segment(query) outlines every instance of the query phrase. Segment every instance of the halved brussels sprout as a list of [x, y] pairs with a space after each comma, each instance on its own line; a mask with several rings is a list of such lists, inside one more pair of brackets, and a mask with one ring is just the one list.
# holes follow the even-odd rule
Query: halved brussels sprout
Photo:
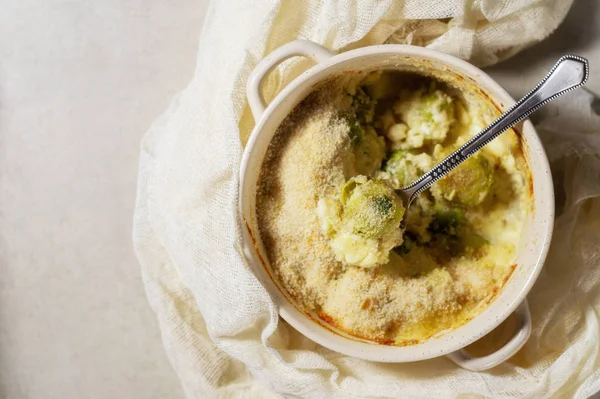
[[401, 255], [405, 255], [409, 253], [413, 248], [417, 247], [417, 240], [413, 238], [410, 234], [404, 234], [402, 245], [398, 246], [393, 249], [396, 254]]
[[330, 239], [330, 245], [338, 260], [350, 265], [364, 267], [371, 267], [389, 262], [389, 252], [395, 247], [402, 243], [402, 233], [399, 228], [399, 224], [404, 212], [404, 207], [393, 189], [381, 180], [370, 180], [365, 176], [359, 175], [346, 182], [341, 189], [339, 197], [321, 198], [318, 203], [317, 215], [323, 231]]
[[480, 155], [474, 155], [456, 168], [438, 182], [438, 188], [440, 193], [443, 198], [454, 203], [467, 207], [479, 205], [486, 197], [490, 190], [493, 178], [493, 169], [486, 158]]
[[431, 158], [427, 153], [418, 154], [414, 154], [409, 151], [403, 150], [396, 150], [386, 162], [384, 169], [391, 177], [392, 186], [397, 189], [408, 186], [415, 181], [425, 172], [431, 168]]
[[367, 180], [363, 175], [348, 181], [342, 188], [341, 195], [343, 206], [342, 224], [346, 225], [352, 232], [366, 238], [379, 238], [387, 232], [398, 227], [405, 210], [401, 201], [392, 188], [380, 180]]
[[464, 224], [465, 220], [464, 211], [457, 209], [449, 209], [451, 210], [442, 211], [435, 214], [429, 226], [429, 230], [436, 235], [438, 233], [450, 235], [456, 235], [460, 227]]
[[480, 248], [488, 244], [487, 240], [473, 232], [465, 217], [465, 212], [460, 209], [447, 209], [436, 213], [433, 217], [433, 219], [428, 228], [432, 235], [432, 246], [445, 251], [453, 255], [465, 254], [472, 255]]
[[399, 150], [394, 152], [390, 158], [387, 161], [385, 165], [384, 170], [390, 174], [394, 180], [394, 183], [397, 183], [399, 188], [407, 186], [419, 177], [419, 173], [416, 167], [408, 157], [408, 152], [403, 150]]

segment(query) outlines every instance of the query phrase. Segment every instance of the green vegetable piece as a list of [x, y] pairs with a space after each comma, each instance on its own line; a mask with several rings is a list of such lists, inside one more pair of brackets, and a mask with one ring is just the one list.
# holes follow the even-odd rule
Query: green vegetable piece
[[404, 234], [403, 241], [401, 245], [393, 249], [397, 254], [402, 255], [408, 254], [411, 250], [417, 246], [417, 241], [413, 239], [410, 235]]
[[384, 169], [388, 172], [393, 175], [402, 174], [405, 172], [405, 166], [407, 151], [401, 150], [396, 150], [387, 161]]
[[394, 152], [390, 158], [387, 161], [385, 165], [384, 170], [392, 175], [393, 178], [397, 180], [399, 187], [404, 187], [409, 185], [420, 177], [419, 170], [408, 157], [409, 153], [403, 150], [399, 150]]
[[379, 136], [371, 124], [373, 121], [374, 112], [376, 101], [370, 97], [362, 86], [358, 86], [352, 97], [352, 111], [346, 115], [349, 126], [348, 134], [355, 153], [356, 159], [355, 167], [358, 173], [364, 175], [372, 175], [376, 170], [380, 169], [382, 161], [385, 155], [386, 147], [384, 138]]
[[348, 134], [350, 138], [351, 146], [355, 147], [361, 143], [363, 139], [364, 135], [364, 129], [360, 123], [359, 123], [354, 115], [348, 116], [348, 121], [350, 128]]
[[358, 86], [352, 100], [352, 106], [356, 115], [357, 121], [362, 124], [371, 123], [373, 120], [374, 112], [376, 101], [371, 98], [362, 86]]
[[456, 209], [451, 210], [443, 211], [436, 214], [428, 228], [432, 234], [436, 234], [457, 235], [459, 229], [464, 223], [464, 215], [463, 211]]
[[483, 202], [490, 190], [493, 178], [493, 171], [491, 166], [485, 157], [476, 155], [468, 159], [447, 175], [438, 182], [440, 193], [446, 199], [454, 203], [467, 207], [476, 206]]
[[368, 95], [362, 86], [358, 86], [352, 97], [352, 110], [346, 117], [350, 126], [349, 135], [352, 145], [355, 146], [360, 145], [368, 134], [367, 129], [369, 124], [373, 122], [374, 111], [376, 102]]
[[[342, 221], [354, 233], [366, 238], [379, 238], [387, 232], [394, 228], [397, 228], [405, 210], [400, 199], [393, 190], [387, 184], [380, 180], [368, 180], [363, 176], [358, 178], [352, 179], [344, 185], [341, 192], [342, 202], [344, 205]], [[349, 182], [354, 181], [354, 185]]]
[[466, 222], [465, 216], [463, 211], [459, 209], [452, 209], [436, 213], [428, 229], [434, 236], [433, 240], [435, 247], [442, 249], [452, 255], [466, 254], [470, 255], [474, 253], [489, 242], [482, 237], [472, 232]]

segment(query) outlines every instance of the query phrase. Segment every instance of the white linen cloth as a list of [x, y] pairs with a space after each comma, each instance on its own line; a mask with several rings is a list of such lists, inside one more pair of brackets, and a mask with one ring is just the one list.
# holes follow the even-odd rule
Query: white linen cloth
[[[245, 2], [215, 1], [210, 6], [200, 42], [195, 75], [189, 85], [149, 131], [143, 140], [134, 227], [134, 241], [150, 303], [157, 315], [167, 353], [189, 398], [245, 397], [250, 398], [302, 397], [307, 398], [356, 397], [383, 398], [480, 397], [514, 398], [533, 397], [586, 397], [600, 389], [600, 266], [600, 118], [588, 110], [591, 98], [582, 91], [569, 95], [538, 127], [551, 159], [559, 205], [552, 248], [542, 273], [529, 296], [535, 331], [522, 351], [509, 362], [484, 373], [467, 372], [444, 358], [409, 364], [379, 364], [344, 356], [314, 344], [279, 319], [275, 305], [245, 263], [239, 249], [241, 232], [237, 214], [238, 167], [243, 144], [254, 124], [245, 99], [245, 82], [251, 70], [267, 53], [296, 38], [312, 39], [334, 51], [387, 42], [423, 45], [467, 59], [481, 66], [492, 64], [547, 36], [563, 19], [572, 1], [542, 0], [350, 1], [319, 1], [256, 0]], [[268, 100], [311, 63], [295, 58], [276, 70], [265, 83], [265, 95]]]

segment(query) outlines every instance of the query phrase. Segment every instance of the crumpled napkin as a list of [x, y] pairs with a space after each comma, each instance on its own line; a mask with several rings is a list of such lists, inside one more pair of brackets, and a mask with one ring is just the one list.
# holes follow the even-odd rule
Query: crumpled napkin
[[[588, 109], [591, 98], [582, 91], [570, 94], [537, 126], [551, 158], [559, 203], [554, 239], [546, 265], [529, 298], [535, 328], [525, 348], [509, 362], [484, 373], [467, 372], [444, 358], [408, 364], [378, 364], [344, 356], [316, 345], [280, 320], [273, 302], [246, 265], [240, 251], [241, 227], [237, 218], [238, 167], [243, 145], [254, 123], [245, 99], [244, 84], [253, 66], [269, 52], [295, 38], [311, 39], [335, 51], [388, 42], [424, 45], [462, 57], [482, 66], [492, 64], [547, 36], [561, 21], [572, 2], [555, 0], [477, 1], [452, 0], [435, 2], [382, 0], [378, 2], [257, 0], [250, 2], [219, 1], [211, 3], [200, 42], [196, 72], [191, 82], [147, 133], [142, 144], [133, 237], [149, 301], [157, 315], [167, 353], [188, 398], [245, 397], [267, 398], [394, 397], [428, 398], [433, 397], [585, 397], [600, 389], [599, 361], [600, 267], [600, 199], [600, 119]], [[310, 65], [310, 61], [296, 58], [285, 63], [268, 78], [263, 89], [267, 100]]]

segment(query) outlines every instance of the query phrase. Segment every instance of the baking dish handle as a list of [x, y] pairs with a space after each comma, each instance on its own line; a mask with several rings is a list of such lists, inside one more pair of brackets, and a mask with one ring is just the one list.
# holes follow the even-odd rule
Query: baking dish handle
[[256, 123], [260, 119], [266, 107], [266, 104], [261, 94], [260, 87], [263, 80], [267, 74], [283, 61], [294, 56], [305, 56], [319, 63], [335, 55], [323, 46], [307, 40], [295, 40], [280, 47], [271, 53], [261, 61], [259, 62], [251, 73], [247, 82], [246, 91], [249, 104]]
[[478, 357], [474, 356], [464, 349], [461, 349], [446, 356], [462, 368], [473, 371], [483, 371], [494, 367], [506, 361], [520, 350], [524, 345], [530, 336], [532, 329], [531, 317], [527, 300], [524, 300], [514, 312], [517, 318], [518, 330], [512, 338], [501, 348], [495, 352], [482, 357]]

